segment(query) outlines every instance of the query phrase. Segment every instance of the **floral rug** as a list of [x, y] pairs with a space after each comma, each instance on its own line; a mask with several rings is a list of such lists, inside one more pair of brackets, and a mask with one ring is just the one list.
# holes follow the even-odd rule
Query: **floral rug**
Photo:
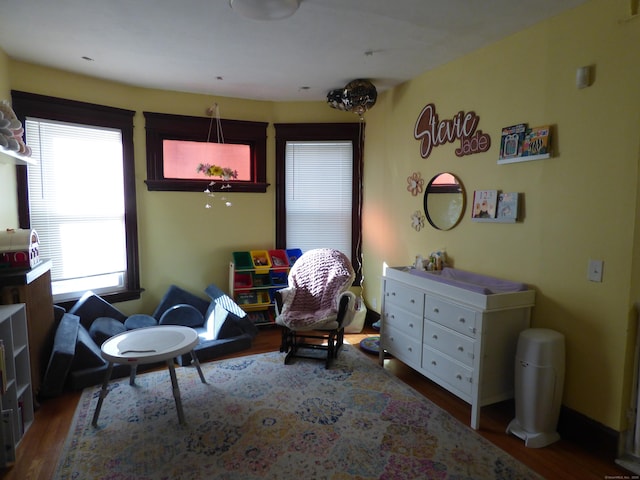
[[345, 345], [329, 371], [321, 361], [298, 359], [285, 367], [282, 353], [275, 352], [206, 363], [201, 366], [208, 384], [202, 384], [194, 367], [176, 368], [187, 425], [179, 424], [168, 371], [159, 371], [139, 375], [133, 388], [127, 378], [113, 380], [103, 404], [97, 428], [90, 425], [100, 389], [92, 386], [83, 392], [56, 471], [56, 479], [110, 479], [114, 480], [189, 479], [331, 479], [335, 480], [358, 479], [469, 479], [540, 479], [536, 474], [393, 376], [350, 345]]

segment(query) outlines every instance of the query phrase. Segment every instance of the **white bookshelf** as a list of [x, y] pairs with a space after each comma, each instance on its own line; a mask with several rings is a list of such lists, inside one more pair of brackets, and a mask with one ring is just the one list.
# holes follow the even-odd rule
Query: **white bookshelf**
[[33, 395], [31, 382], [29, 348], [25, 304], [15, 304], [13, 305], [0, 305], [0, 338], [4, 344], [5, 368], [3, 373], [6, 377], [6, 389], [0, 397], [1, 412], [0, 421], [0, 447], [0, 466], [4, 466], [15, 461], [15, 451], [25, 433], [34, 421]]

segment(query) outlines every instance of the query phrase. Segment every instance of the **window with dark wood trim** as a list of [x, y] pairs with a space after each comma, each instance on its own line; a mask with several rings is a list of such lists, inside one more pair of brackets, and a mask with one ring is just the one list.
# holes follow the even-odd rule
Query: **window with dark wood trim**
[[[123, 287], [101, 294], [104, 299], [112, 303], [140, 298], [141, 291], [139, 269], [137, 219], [135, 183], [133, 136], [133, 121], [134, 111], [18, 91], [12, 91], [12, 106], [24, 126], [27, 117], [91, 126], [117, 129], [121, 131], [122, 147], [125, 214], [126, 271]], [[16, 165], [17, 179], [19, 226], [26, 229], [30, 228], [29, 199], [27, 172], [27, 166]], [[89, 170], [87, 181], [95, 182], [96, 194], [100, 193], [95, 170]], [[68, 299], [63, 305], [72, 305], [75, 299]], [[87, 238], [87, 242], [91, 242], [91, 238]]]
[[[287, 236], [286, 231], [287, 224], [285, 185], [286, 165], [285, 160], [286, 156], [287, 142], [304, 141], [351, 141], [353, 148], [352, 197], [351, 260], [356, 273], [355, 286], [360, 284], [362, 273], [361, 261], [362, 257], [362, 188], [364, 133], [365, 123], [324, 123], [302, 124], [276, 124], [276, 248], [287, 248], [286, 241]], [[327, 178], [319, 178], [318, 181], [327, 181]], [[297, 247], [293, 245], [289, 247]]]
[[[213, 141], [211, 134], [212, 118], [144, 112], [146, 131], [147, 165], [147, 188], [151, 191], [180, 191], [201, 192], [208, 188], [211, 179], [204, 177], [200, 179], [186, 179], [164, 178], [163, 140], [175, 140], [205, 142], [208, 140]], [[221, 119], [220, 121], [225, 143], [245, 145], [250, 146], [251, 169], [250, 180], [225, 180], [225, 185], [230, 184], [232, 192], [266, 192], [268, 185], [266, 181], [266, 131], [268, 123]]]

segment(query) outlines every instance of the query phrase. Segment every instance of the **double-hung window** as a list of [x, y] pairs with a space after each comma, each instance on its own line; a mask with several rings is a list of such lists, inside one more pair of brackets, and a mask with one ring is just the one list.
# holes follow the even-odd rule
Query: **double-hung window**
[[56, 303], [71, 302], [90, 289], [111, 301], [127, 300], [140, 297], [133, 156], [133, 111], [124, 110], [13, 91], [13, 108], [24, 123], [26, 143], [33, 149], [33, 164], [18, 171], [20, 226], [35, 229], [39, 237], [41, 258], [52, 259], [52, 292]]
[[360, 279], [361, 232], [362, 138], [364, 124], [349, 123], [345, 124], [276, 124], [276, 244], [278, 248], [300, 248], [304, 251], [324, 247], [337, 249], [349, 256], [357, 273], [356, 282]]

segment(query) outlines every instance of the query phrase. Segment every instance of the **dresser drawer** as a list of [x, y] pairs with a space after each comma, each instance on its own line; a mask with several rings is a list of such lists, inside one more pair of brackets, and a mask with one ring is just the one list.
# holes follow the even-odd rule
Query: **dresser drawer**
[[448, 327], [461, 333], [475, 338], [476, 334], [476, 312], [472, 310], [456, 304], [450, 303], [439, 298], [426, 295], [425, 298], [424, 314], [425, 318], [432, 321]]
[[474, 339], [428, 320], [424, 320], [424, 344], [442, 352], [468, 366], [473, 368], [473, 361], [476, 353], [475, 349], [478, 344]]
[[465, 395], [470, 395], [472, 388], [472, 374], [473, 370], [429, 347], [425, 346], [423, 349], [422, 360], [422, 368], [453, 387]]
[[413, 338], [388, 325], [384, 325], [381, 334], [381, 347], [408, 365], [414, 368], [419, 368], [421, 364], [422, 348], [421, 338]]
[[385, 326], [390, 326], [399, 331], [417, 340], [422, 339], [422, 331], [423, 321], [422, 316], [418, 316], [405, 310], [404, 310], [392, 303], [385, 303], [384, 318], [384, 322]]
[[387, 304], [388, 303], [392, 303], [410, 312], [422, 317], [424, 304], [424, 293], [419, 290], [409, 287], [402, 283], [392, 280], [386, 279], [385, 284], [385, 309]]

